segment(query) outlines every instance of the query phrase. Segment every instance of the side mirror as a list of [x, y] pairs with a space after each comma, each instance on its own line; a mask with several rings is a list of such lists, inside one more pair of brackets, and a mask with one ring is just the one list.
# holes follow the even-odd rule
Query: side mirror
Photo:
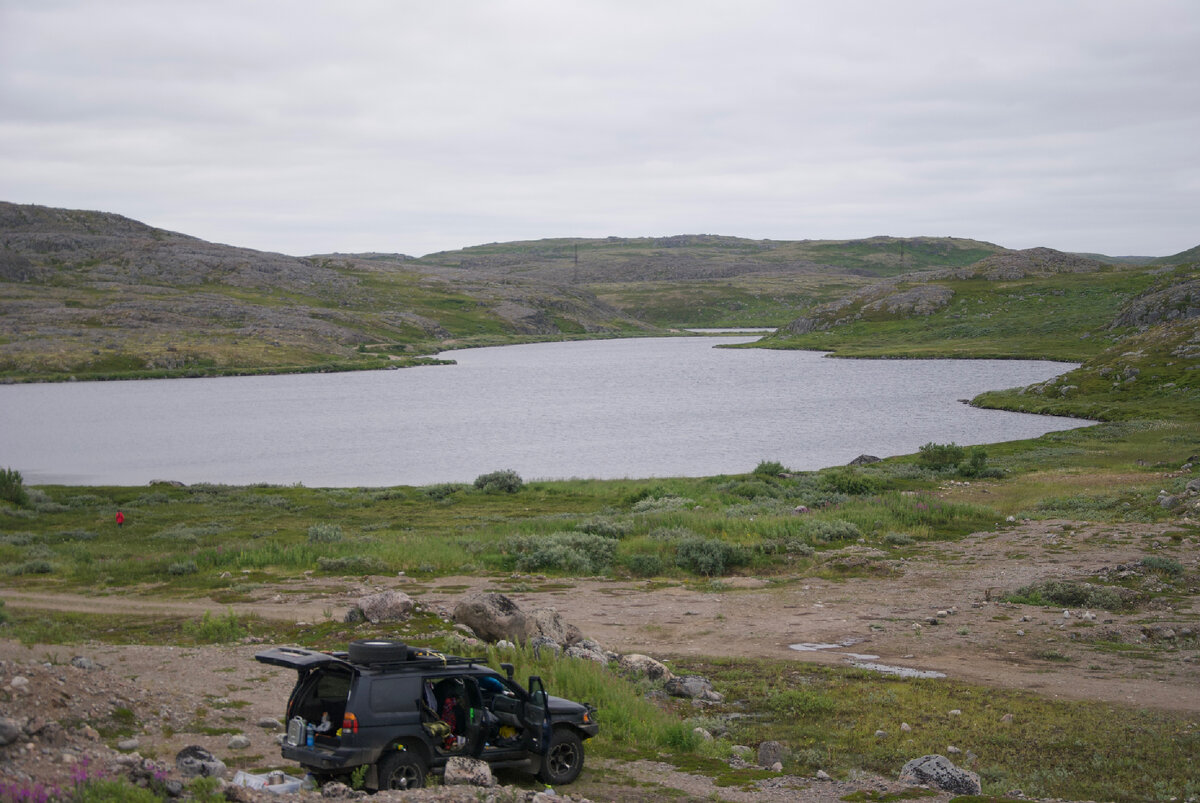
[[512, 681], [514, 677], [514, 665], [510, 663], [501, 663], [501, 669], [505, 671], [508, 680]]

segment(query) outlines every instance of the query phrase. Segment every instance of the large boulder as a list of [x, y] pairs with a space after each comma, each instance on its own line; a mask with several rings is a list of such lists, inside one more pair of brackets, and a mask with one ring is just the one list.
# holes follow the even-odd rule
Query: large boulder
[[17, 720], [7, 717], [0, 717], [0, 746], [4, 746], [12, 743], [22, 736], [22, 729], [21, 725]]
[[659, 680], [668, 681], [674, 677], [673, 673], [662, 663], [648, 656], [640, 654], [628, 654], [620, 657], [618, 664], [620, 670], [628, 675], [643, 676], [653, 681]]
[[757, 753], [758, 766], [770, 768], [776, 764], [782, 764], [785, 757], [785, 748], [780, 742], [771, 740], [760, 743]]
[[957, 767], [946, 757], [939, 755], [926, 755], [919, 758], [908, 761], [903, 767], [899, 776], [899, 782], [914, 785], [929, 785], [958, 795], [981, 795], [981, 783], [978, 774]]
[[375, 623], [405, 621], [414, 609], [414, 601], [405, 593], [392, 590], [388, 590], [361, 598], [358, 602], [358, 607], [368, 622]]
[[461, 600], [456, 606], [453, 613], [454, 621], [469, 626], [477, 637], [489, 642], [507, 640], [524, 644], [527, 639], [527, 625], [526, 616], [515, 602], [503, 594], [488, 592], [475, 594]]
[[176, 767], [184, 777], [213, 777], [222, 778], [226, 772], [226, 765], [205, 748], [197, 745], [191, 745], [182, 749], [176, 756]]
[[443, 783], [448, 786], [455, 785], [464, 785], [487, 788], [496, 785], [490, 766], [487, 762], [473, 758], [456, 756], [448, 759], [443, 778]]

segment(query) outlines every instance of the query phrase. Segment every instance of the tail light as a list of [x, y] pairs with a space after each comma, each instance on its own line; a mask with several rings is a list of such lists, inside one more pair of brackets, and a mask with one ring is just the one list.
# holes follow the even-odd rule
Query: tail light
[[342, 725], [342, 734], [358, 734], [358, 721], [356, 715], [350, 712], [345, 713]]

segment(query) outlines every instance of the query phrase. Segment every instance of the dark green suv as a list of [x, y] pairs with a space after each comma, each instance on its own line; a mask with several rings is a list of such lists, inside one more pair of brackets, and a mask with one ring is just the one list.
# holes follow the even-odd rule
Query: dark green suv
[[569, 784], [579, 775], [584, 763], [583, 741], [598, 733], [594, 707], [547, 695], [540, 677], [530, 677], [527, 689], [513, 680], [513, 666], [503, 663], [504, 675], [486, 665], [485, 660], [450, 656], [389, 640], [352, 641], [347, 652], [326, 653], [295, 647], [278, 647], [256, 654], [259, 662], [296, 669], [299, 675], [287, 703], [288, 732], [283, 742], [282, 757], [297, 762], [320, 779], [344, 776], [366, 765], [366, 785], [379, 789], [402, 789], [422, 787], [429, 772], [440, 772], [452, 756], [479, 758], [494, 767], [519, 767], [536, 773], [539, 779], [551, 785]]

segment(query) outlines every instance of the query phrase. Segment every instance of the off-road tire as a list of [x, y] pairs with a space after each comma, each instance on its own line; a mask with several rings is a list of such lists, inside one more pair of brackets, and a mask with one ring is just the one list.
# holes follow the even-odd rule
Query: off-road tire
[[556, 727], [546, 753], [542, 756], [538, 779], [552, 786], [569, 784], [577, 778], [583, 768], [584, 756], [582, 741], [576, 731], [568, 727]]
[[360, 639], [349, 642], [348, 651], [349, 662], [356, 664], [369, 664], [390, 663], [407, 660], [409, 648], [405, 643], [397, 640], [373, 639]]
[[425, 784], [427, 770], [425, 762], [412, 750], [389, 749], [377, 764], [378, 786], [379, 790], [401, 790], [422, 788]]

